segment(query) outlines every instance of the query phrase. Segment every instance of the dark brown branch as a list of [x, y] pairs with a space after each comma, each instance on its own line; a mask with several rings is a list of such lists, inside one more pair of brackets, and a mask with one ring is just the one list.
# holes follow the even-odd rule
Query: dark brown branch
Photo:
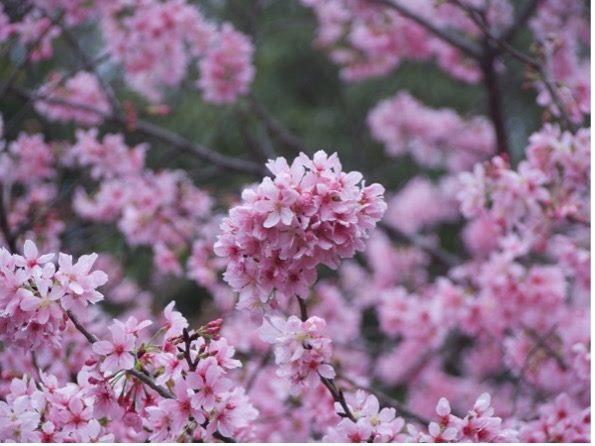
[[145, 384], [149, 387], [157, 392], [161, 397], [168, 399], [175, 399], [175, 396], [168, 390], [158, 385], [147, 375], [135, 369], [130, 369], [125, 372], [129, 375], [134, 377]]
[[88, 342], [92, 344], [98, 341], [97, 337], [93, 334], [88, 331], [80, 322], [72, 312], [71, 310], [66, 310], [66, 313], [73, 324], [82, 335], [86, 338]]
[[302, 321], [306, 321], [308, 318], [308, 314], [307, 307], [305, 301], [301, 297], [297, 296], [296, 295], [300, 311], [300, 317]]
[[407, 7], [394, 0], [361, 0], [367, 2], [385, 6], [395, 10], [405, 17], [415, 22], [427, 30], [440, 39], [448, 43], [458, 49], [466, 55], [474, 59], [479, 60], [482, 55], [481, 49], [473, 42], [469, 41], [461, 36], [440, 28], [423, 17], [418, 15]]
[[505, 124], [502, 100], [502, 93], [500, 88], [500, 84], [495, 65], [495, 54], [486, 44], [485, 56], [480, 64], [483, 77], [483, 81], [488, 97], [488, 112], [493, 125], [496, 138], [497, 148], [497, 153], [510, 159], [510, 154], [508, 142], [508, 138]]
[[0, 231], [1, 231], [9, 249], [13, 253], [17, 253], [16, 243], [16, 239], [15, 235], [10, 228], [8, 221], [8, 211], [4, 199], [4, 188], [2, 183], [0, 181]]
[[542, 0], [530, 0], [527, 4], [517, 17], [512, 25], [505, 31], [501, 35], [500, 39], [506, 42], [509, 42], [513, 40], [516, 33], [521, 30], [536, 11], [538, 7]]

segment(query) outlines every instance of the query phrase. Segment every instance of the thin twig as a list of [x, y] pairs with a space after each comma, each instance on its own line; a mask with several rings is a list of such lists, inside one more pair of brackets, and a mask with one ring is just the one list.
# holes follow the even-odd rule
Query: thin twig
[[80, 322], [77, 317], [73, 314], [71, 310], [66, 310], [66, 313], [73, 324], [82, 335], [86, 338], [88, 342], [92, 344], [98, 341], [98, 338], [93, 334], [88, 331]]
[[81, 60], [85, 69], [93, 73], [97, 79], [102, 89], [106, 95], [111, 105], [113, 112], [118, 115], [122, 114], [121, 106], [112, 88], [102, 77], [97, 70], [97, 66], [93, 59], [88, 56], [83, 49], [77, 39], [68, 28], [63, 25], [59, 20], [51, 19], [54, 24], [59, 27], [68, 45], [71, 47]]
[[135, 369], [126, 370], [126, 374], [130, 375], [134, 377], [148, 386], [157, 392], [161, 397], [168, 399], [175, 399], [175, 397], [170, 391], [163, 387], [158, 385], [147, 375]]
[[455, 255], [438, 247], [415, 235], [409, 235], [381, 221], [378, 226], [392, 239], [399, 242], [407, 242], [429, 253], [435, 260], [449, 268], [460, 264], [461, 260]]
[[249, 97], [249, 102], [253, 111], [262, 121], [266, 127], [272, 134], [278, 138], [281, 143], [296, 152], [312, 153], [313, 151], [298, 137], [286, 127], [268, 111], [266, 107], [257, 99], [255, 95], [251, 94]]
[[[175, 399], [175, 396], [166, 388], [156, 384], [150, 376], [136, 369], [129, 369], [125, 371], [126, 374], [134, 377], [155, 391], [164, 398], [171, 399]], [[70, 310], [67, 310], [66, 313], [75, 326], [85, 337], [91, 345], [97, 341], [97, 337], [88, 331], [78, 320]], [[229, 437], [223, 435], [217, 431], [213, 433], [213, 437], [227, 443], [233, 443], [236, 441]], [[203, 428], [206, 428], [208, 421], [203, 424]]]

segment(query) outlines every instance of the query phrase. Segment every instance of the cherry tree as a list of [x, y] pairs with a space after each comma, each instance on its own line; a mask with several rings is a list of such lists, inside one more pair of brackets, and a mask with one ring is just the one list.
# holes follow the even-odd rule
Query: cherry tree
[[[345, 88], [392, 77], [409, 64], [434, 65], [449, 82], [482, 91], [485, 116], [465, 114], [446, 103], [434, 107], [402, 88], [373, 104], [358, 124], [383, 151], [383, 163], [412, 163], [416, 173], [401, 184], [346, 161], [342, 149], [316, 149], [263, 101], [254, 86], [267, 59], [258, 52], [265, 44], [253, 19], [276, 2], [248, 4], [246, 20], [231, 21], [220, 3], [183, 0], [8, 0], [0, 4], [0, 118], [0, 440], [18, 442], [299, 442], [585, 442], [590, 440], [590, 62], [588, 3], [574, 0], [300, 0], [288, 10], [308, 15], [313, 51], [334, 65]], [[175, 123], [186, 118], [183, 102], [189, 99], [206, 121], [213, 110], [226, 110], [225, 127], [244, 129], [242, 146], [233, 150], [183, 133]], [[516, 148], [505, 96], [529, 90], [540, 113], [540, 125]], [[515, 69], [523, 76], [513, 87], [503, 85], [504, 76]], [[182, 290], [193, 297], [177, 304], [171, 297]], [[255, 122], [259, 132], [246, 131], [246, 121]]]

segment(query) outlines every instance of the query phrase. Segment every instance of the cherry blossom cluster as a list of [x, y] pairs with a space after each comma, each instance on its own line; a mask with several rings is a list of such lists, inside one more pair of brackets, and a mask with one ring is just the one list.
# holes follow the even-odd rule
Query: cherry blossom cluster
[[555, 115], [559, 116], [562, 112], [559, 107], [563, 108], [573, 122], [578, 123], [582, 122], [585, 115], [590, 113], [590, 59], [588, 53], [585, 49], [589, 46], [589, 23], [586, 5], [580, 2], [553, 0], [548, 0], [541, 3], [536, 15], [530, 20], [530, 26], [539, 45], [547, 74], [559, 87], [559, 103], [556, 102], [550, 90], [541, 78], [536, 81], [538, 93], [537, 101], [541, 106], [546, 107]]
[[345, 417], [335, 426], [329, 429], [323, 438], [324, 442], [341, 443], [389, 442], [399, 440], [399, 434], [405, 426], [405, 421], [400, 417], [396, 417], [396, 409], [385, 407], [381, 409], [378, 399], [373, 395], [368, 394], [362, 390], [358, 390], [356, 393], [348, 395], [347, 402], [352, 417]]
[[76, 135], [77, 140], [68, 153], [67, 162], [76, 166], [90, 169], [91, 176], [99, 182], [97, 190], [91, 196], [81, 188], [75, 194], [74, 207], [78, 214], [86, 219], [103, 223], [114, 222], [132, 245], [146, 245], [153, 248], [155, 255], [155, 264], [163, 273], [183, 274], [183, 269], [176, 251], [188, 249], [187, 244], [200, 233], [200, 226], [210, 218], [212, 201], [208, 194], [194, 186], [183, 171], [164, 170], [157, 172], [145, 168], [144, 159], [147, 146], [143, 144], [132, 147], [127, 146], [121, 134], [106, 134], [100, 139], [96, 128], [87, 131], [79, 130]]
[[509, 243], [515, 243], [521, 252], [531, 246], [546, 243], [553, 229], [565, 220], [576, 221], [585, 223], [589, 221], [589, 189], [588, 184], [590, 160], [590, 135], [588, 130], [583, 129], [574, 134], [567, 131], [562, 132], [558, 126], [546, 125], [541, 131], [531, 136], [527, 152], [527, 160], [521, 162], [516, 170], [511, 170], [508, 161], [498, 156], [486, 164], [477, 164], [472, 173], [464, 173], [460, 175], [462, 186], [459, 196], [462, 211], [466, 217], [483, 217], [495, 222], [502, 232], [517, 239], [506, 238]]
[[316, 279], [316, 265], [323, 264], [336, 269], [341, 258], [351, 257], [364, 246], [363, 242], [385, 211], [386, 205], [383, 199], [384, 188], [378, 184], [367, 185], [361, 184], [362, 176], [359, 172], [344, 173], [336, 153], [330, 156], [320, 150], [311, 158], [302, 153], [289, 165], [284, 158], [278, 158], [266, 164], [274, 178], [267, 177], [256, 187], [245, 189], [242, 195], [242, 204], [231, 209], [229, 215], [221, 224], [222, 233], [215, 245], [215, 253], [229, 260], [224, 280], [235, 290], [240, 293], [240, 307], [256, 307], [279, 298], [287, 298], [295, 295], [307, 298], [310, 286]]
[[103, 271], [90, 271], [97, 257], [95, 254], [83, 256], [74, 262], [72, 256], [61, 253], [58, 257], [58, 267], [53, 262], [54, 254], [39, 255], [38, 249], [32, 241], [27, 240], [24, 245], [24, 255], [11, 254], [4, 248], [0, 248], [0, 298], [2, 325], [2, 342], [13, 347], [31, 348], [40, 346], [47, 342], [56, 342], [61, 331], [66, 330], [66, 310], [76, 311], [103, 299], [103, 295], [96, 289], [107, 282], [107, 277]]
[[[90, 126], [99, 125], [103, 120], [103, 115], [111, 114], [111, 106], [96, 76], [88, 72], [81, 71], [63, 82], [65, 75], [58, 73], [51, 73], [48, 82], [38, 89], [38, 93], [43, 99], [36, 101], [35, 106], [36, 110], [50, 120], [66, 122], [71, 121], [84, 126]], [[82, 107], [71, 107], [69, 103], [90, 107], [92, 111], [86, 110]]]
[[[479, 68], [474, 60], [468, 58], [456, 48], [447, 44], [434, 36], [427, 29], [380, 2], [361, 0], [302, 0], [303, 4], [313, 9], [318, 21], [316, 44], [330, 52], [331, 59], [341, 67], [341, 76], [348, 81], [356, 81], [387, 74], [405, 60], [423, 61], [435, 60], [439, 67], [455, 78], [472, 83], [477, 82], [481, 76]], [[461, 9], [447, 2], [436, 3], [432, 1], [404, 1], [408, 8], [429, 21], [435, 26], [454, 29], [462, 33], [476, 36], [480, 34], [479, 28]], [[507, 0], [499, 0], [491, 2], [481, 2], [464, 1], [470, 4], [484, 4], [488, 9], [487, 15], [490, 27], [494, 31], [500, 31], [511, 21], [513, 9]]]
[[331, 379], [335, 377], [335, 373], [329, 362], [331, 358], [331, 340], [324, 335], [325, 325], [325, 320], [315, 316], [302, 322], [297, 316], [291, 316], [287, 319], [274, 316], [264, 320], [263, 324], [259, 331], [262, 340], [274, 345], [275, 361], [279, 366], [278, 374], [290, 380], [293, 389], [298, 393], [301, 385], [314, 385], [318, 383], [320, 377]]
[[[131, 316], [125, 323], [117, 320], [109, 327], [110, 336], [96, 342], [91, 346], [95, 356], [87, 360], [87, 381], [94, 385], [95, 409], [116, 419], [121, 416], [128, 419], [128, 425], [137, 429], [137, 440], [144, 438], [140, 432], [142, 427], [151, 432], [146, 439], [153, 441], [209, 440], [215, 438], [238, 439], [247, 438], [250, 433], [249, 424], [257, 415], [243, 389], [233, 385], [226, 372], [242, 366], [240, 362], [233, 358], [234, 350], [219, 334], [221, 320], [213, 321], [195, 331], [189, 330], [187, 320], [174, 307], [173, 301], [163, 310], [164, 323], [151, 337], [143, 335], [143, 330], [152, 324], [150, 320], [140, 321]], [[150, 388], [157, 392], [148, 393], [138, 373], [155, 380]], [[163, 338], [162, 343], [155, 343], [158, 338]], [[129, 383], [129, 377], [136, 377]], [[125, 395], [124, 399], [115, 395]]]
[[438, 443], [445, 442], [498, 442], [513, 442], [518, 441], [516, 431], [512, 428], [504, 428], [501, 418], [494, 416], [494, 410], [491, 406], [491, 395], [484, 393], [478, 397], [472, 409], [462, 418], [452, 414], [449, 401], [445, 398], [441, 398], [436, 407], [437, 421], [430, 422], [426, 431], [419, 431], [413, 426], [408, 426], [408, 432], [405, 436], [409, 441]]
[[428, 178], [417, 176], [408, 181], [402, 189], [389, 200], [386, 215], [386, 221], [406, 234], [413, 234], [424, 228], [431, 227], [439, 223], [455, 220], [459, 216], [455, 195], [456, 187], [452, 177], [443, 177], [439, 184], [435, 185]]
[[430, 168], [444, 167], [452, 172], [467, 170], [475, 164], [488, 158], [495, 153], [495, 139], [492, 125], [485, 118], [475, 117], [468, 119], [463, 118], [451, 109], [435, 109], [425, 106], [406, 92], [399, 92], [394, 97], [383, 100], [372, 109], [368, 116], [368, 123], [373, 138], [384, 144], [388, 155], [397, 156], [409, 153], [420, 165]]
[[[237, 31], [230, 23], [218, 24], [206, 19], [198, 8], [185, 0], [147, 0], [131, 2], [124, 0], [109, 1], [27, 0], [28, 11], [19, 21], [11, 23], [3, 8], [0, 11], [0, 43], [14, 37], [27, 49], [29, 60], [36, 62], [53, 57], [54, 41], [64, 34], [63, 26], [72, 27], [91, 22], [97, 22], [105, 41], [105, 49], [111, 61], [123, 66], [126, 83], [152, 103], [163, 101], [165, 89], [179, 87], [194, 62], [200, 74], [196, 85], [203, 91], [204, 100], [217, 104], [232, 103], [240, 96], [247, 94], [255, 73], [252, 61], [254, 47], [249, 37]], [[53, 76], [39, 92], [53, 100], [51, 104], [41, 101], [37, 103], [38, 110], [52, 119], [64, 121], [73, 120], [87, 126], [98, 124], [101, 120], [99, 113], [78, 107], [73, 110], [62, 103], [66, 101], [93, 108], [107, 114], [111, 109], [95, 79], [89, 74], [78, 74], [62, 83]]]
[[[108, 277], [101, 270], [91, 271], [97, 254], [83, 256], [75, 263], [70, 255], [59, 253], [57, 269], [52, 262], [54, 254], [40, 255], [34, 243], [28, 240], [24, 246], [24, 255], [10, 254], [3, 247], [0, 251], [0, 271], [2, 304], [2, 342], [11, 349], [25, 349], [33, 352], [35, 380], [25, 377], [11, 379], [0, 403], [0, 439], [15, 441], [112, 441], [175, 440], [242, 439], [250, 435], [249, 424], [257, 415], [243, 389], [233, 385], [226, 373], [241, 366], [240, 362], [233, 358], [235, 350], [219, 335], [222, 320], [215, 320], [192, 331], [187, 321], [174, 307], [173, 301], [164, 310], [160, 327], [155, 332], [147, 333], [152, 322], [131, 316], [123, 322], [115, 318], [103, 336], [98, 339], [85, 328], [75, 314], [83, 316], [86, 322], [90, 313], [88, 305], [104, 299], [97, 288], [106, 283]], [[43, 348], [58, 347], [59, 355], [63, 355], [68, 335], [75, 327], [80, 341], [83, 337], [92, 344], [79, 359], [76, 382], [69, 382], [69, 374], [56, 376], [43, 370], [36, 358], [37, 350], [43, 358]]]
[[[456, 80], [484, 86], [490, 118], [462, 115], [449, 108], [431, 108], [403, 90], [379, 102], [367, 115], [368, 130], [394, 164], [396, 156], [409, 155], [418, 165], [408, 178], [385, 179], [397, 187], [386, 193], [380, 184], [367, 185], [361, 173], [345, 171], [336, 153], [299, 154], [292, 162], [281, 156], [265, 164], [271, 173], [230, 198], [200, 185], [189, 170], [174, 170], [153, 157], [150, 137], [166, 148], [173, 131], [153, 118], [171, 108], [162, 102], [186, 85], [201, 91], [205, 101], [227, 105], [248, 92], [255, 75], [253, 42], [230, 23], [216, 21], [189, 0], [31, 0], [0, 3], [0, 44], [15, 68], [14, 76], [0, 86], [2, 95], [23, 99], [51, 123], [20, 119], [23, 112], [7, 109], [6, 137], [0, 124], [0, 442], [304, 442], [588, 442], [590, 438], [590, 168], [588, 19], [586, 3], [569, 0], [526, 1], [527, 10], [508, 0], [301, 0], [319, 22], [315, 44], [327, 52], [346, 82], [387, 75], [403, 63], [433, 63]], [[512, 62], [522, 64], [527, 85], [534, 87], [544, 124], [520, 146], [515, 117], [493, 105], [504, 94], [498, 84]], [[20, 73], [41, 60], [50, 73], [42, 87], [25, 87]], [[243, 170], [240, 159], [201, 146], [213, 168]], [[133, 281], [139, 256], [150, 249], [154, 266], [140, 282]], [[102, 36], [92, 55], [75, 39], [88, 29]], [[261, 123], [275, 140], [288, 131], [272, 116]], [[74, 53], [67, 70], [53, 54], [57, 42]], [[46, 124], [73, 123], [60, 129], [63, 140], [54, 139]], [[530, 46], [519, 41], [519, 29], [529, 29]], [[84, 254], [116, 244], [118, 252]], [[141, 96], [119, 101], [127, 87]], [[105, 230], [116, 242], [98, 240]], [[134, 260], [118, 255], [121, 246]]]
[[229, 24], [218, 25], [205, 19], [197, 7], [182, 0], [155, 0], [139, 2], [135, 8], [128, 8], [127, 2], [119, 0], [103, 7], [109, 11], [101, 20], [101, 27], [106, 40], [108, 51], [115, 61], [123, 64], [127, 80], [132, 87], [152, 102], [162, 101], [164, 87], [172, 88], [179, 86], [193, 60], [200, 58], [198, 65], [200, 77], [198, 84], [203, 91], [205, 100], [216, 103], [229, 103], [247, 92], [254, 75], [252, 60], [253, 46], [248, 37], [238, 32]]

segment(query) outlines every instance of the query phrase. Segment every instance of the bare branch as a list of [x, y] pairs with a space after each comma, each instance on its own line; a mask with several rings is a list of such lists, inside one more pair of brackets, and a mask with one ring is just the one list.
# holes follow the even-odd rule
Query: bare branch
[[249, 97], [250, 104], [252, 109], [272, 134], [278, 138], [281, 143], [299, 153], [299, 152], [312, 153], [313, 151], [298, 137], [294, 134], [279, 121], [275, 117], [271, 115], [264, 105], [252, 94]]
[[66, 313], [73, 324], [82, 335], [86, 338], [88, 342], [92, 344], [98, 341], [98, 338], [93, 334], [88, 331], [80, 322], [77, 317], [73, 314], [71, 310], [67, 310]]

